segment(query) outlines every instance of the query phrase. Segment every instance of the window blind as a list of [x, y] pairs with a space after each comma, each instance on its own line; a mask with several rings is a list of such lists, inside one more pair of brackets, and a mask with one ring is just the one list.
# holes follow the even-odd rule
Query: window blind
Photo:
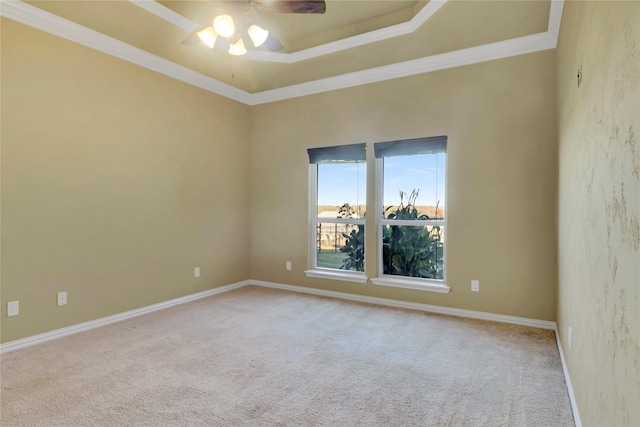
[[353, 144], [337, 146], [316, 148], [311, 148], [307, 150], [310, 164], [337, 162], [345, 162], [366, 161], [366, 144], [362, 143], [363, 144]]
[[447, 145], [447, 136], [430, 137], [402, 140], [374, 143], [375, 158], [423, 154], [431, 154], [446, 153]]

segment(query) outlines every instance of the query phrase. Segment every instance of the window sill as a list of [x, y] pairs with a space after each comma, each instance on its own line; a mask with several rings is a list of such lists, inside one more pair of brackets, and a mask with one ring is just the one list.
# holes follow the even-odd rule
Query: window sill
[[374, 285], [387, 286], [411, 289], [443, 293], [450, 293], [450, 288], [445, 283], [441, 282], [428, 281], [428, 279], [422, 279], [406, 277], [401, 277], [385, 275], [385, 276], [370, 279]]
[[366, 283], [368, 280], [367, 276], [363, 273], [352, 272], [344, 271], [338, 271], [315, 269], [311, 269], [304, 272], [306, 276], [311, 277], [330, 279], [335, 280], [348, 281], [362, 283]]

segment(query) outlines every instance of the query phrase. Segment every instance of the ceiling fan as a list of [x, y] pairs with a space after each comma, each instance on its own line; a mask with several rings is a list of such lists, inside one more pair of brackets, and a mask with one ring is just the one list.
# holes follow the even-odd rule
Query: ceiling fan
[[[243, 19], [238, 19], [240, 26], [235, 22], [231, 15], [223, 14], [214, 17], [211, 22], [196, 31], [184, 40], [182, 44], [194, 44], [199, 40], [212, 49], [217, 47], [226, 50], [229, 54], [239, 56], [248, 53], [238, 27], [246, 32], [255, 47], [263, 46], [272, 51], [282, 50], [283, 46], [269, 31], [253, 23], [247, 22]], [[325, 0], [249, 0], [249, 9], [273, 13], [298, 13], [323, 14], [326, 10]]]

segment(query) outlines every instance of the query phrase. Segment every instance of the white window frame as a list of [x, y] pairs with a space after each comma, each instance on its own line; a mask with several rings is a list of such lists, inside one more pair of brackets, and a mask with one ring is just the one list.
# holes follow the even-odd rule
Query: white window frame
[[[380, 158], [376, 158], [376, 216], [377, 238], [376, 251], [377, 255], [378, 277], [371, 278], [371, 282], [375, 285], [387, 286], [430, 291], [442, 293], [450, 293], [450, 287], [446, 285], [447, 273], [447, 246], [443, 239], [444, 246], [443, 263], [443, 280], [400, 276], [384, 274], [383, 255], [383, 227], [388, 225], [411, 226], [442, 226], [445, 230], [444, 237], [445, 241], [447, 236], [446, 227], [447, 223], [446, 219], [448, 210], [445, 209], [443, 220], [390, 220], [384, 219], [384, 157]], [[445, 199], [446, 201], [448, 166], [448, 156], [445, 151]]]
[[[369, 280], [364, 271], [362, 272], [321, 267], [317, 267], [317, 228], [319, 223], [360, 225], [365, 226], [365, 218], [318, 218], [318, 164], [309, 164], [309, 178], [310, 210], [309, 258], [310, 262], [309, 269], [304, 272], [306, 276], [311, 277], [321, 278], [361, 283], [365, 283]], [[366, 173], [367, 160], [360, 162], [365, 168], [365, 175]], [[367, 256], [365, 251], [365, 266]], [[366, 193], [366, 180], [365, 182], [365, 195]]]

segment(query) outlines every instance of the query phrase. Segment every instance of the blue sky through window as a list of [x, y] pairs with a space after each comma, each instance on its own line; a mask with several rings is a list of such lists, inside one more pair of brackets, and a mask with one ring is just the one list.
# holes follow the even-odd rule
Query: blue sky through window
[[318, 205], [342, 206], [345, 202], [353, 206], [362, 205], [366, 205], [366, 166], [364, 162], [355, 162], [351, 163], [338, 163], [318, 164]]
[[384, 206], [400, 204], [399, 192], [403, 191], [409, 195], [413, 189], [418, 189], [420, 193], [415, 203], [420, 206], [433, 206], [437, 204], [443, 210], [445, 206], [445, 154], [427, 154], [391, 157], [384, 158], [384, 189], [383, 202]]
[[[414, 189], [419, 189], [419, 195], [416, 204], [423, 206], [435, 206], [437, 202], [442, 210], [445, 206], [445, 154], [425, 154], [423, 155], [388, 157], [384, 159], [384, 206], [395, 205], [400, 203], [399, 190], [409, 193]], [[318, 164], [318, 205], [340, 206], [347, 202], [353, 206], [366, 204], [366, 168], [364, 162], [359, 163]]]

